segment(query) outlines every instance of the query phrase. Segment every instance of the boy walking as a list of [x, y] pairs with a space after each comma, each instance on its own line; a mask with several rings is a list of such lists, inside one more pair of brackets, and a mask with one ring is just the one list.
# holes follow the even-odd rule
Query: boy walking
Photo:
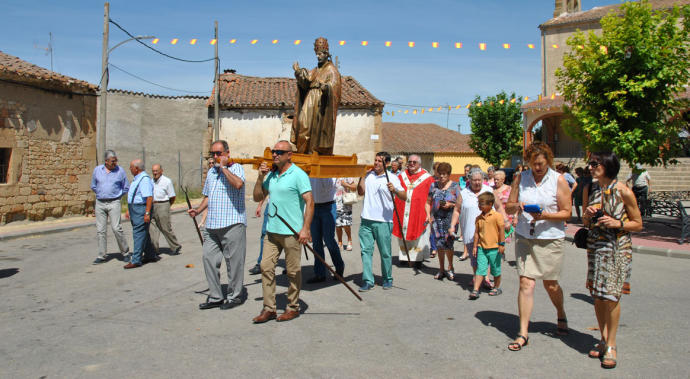
[[486, 192], [478, 195], [478, 205], [482, 213], [476, 218], [475, 227], [474, 243], [472, 253], [477, 261], [477, 268], [474, 280], [474, 287], [469, 296], [469, 300], [476, 300], [479, 296], [479, 289], [487, 273], [487, 269], [490, 267], [491, 272], [494, 276], [494, 288], [489, 292], [489, 296], [496, 296], [503, 293], [500, 287], [501, 281], [501, 257], [505, 252], [504, 220], [502, 215], [494, 210], [493, 207], [495, 200], [494, 194], [490, 192]]

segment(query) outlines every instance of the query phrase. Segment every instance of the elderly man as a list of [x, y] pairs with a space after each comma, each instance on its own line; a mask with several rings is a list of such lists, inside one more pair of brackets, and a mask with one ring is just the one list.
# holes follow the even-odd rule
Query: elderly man
[[380, 254], [382, 278], [382, 288], [386, 290], [391, 289], [393, 281], [392, 272], [391, 238], [393, 218], [393, 193], [401, 200], [406, 200], [406, 194], [397, 177], [386, 173], [385, 166], [390, 160], [390, 155], [386, 152], [380, 152], [376, 154], [373, 169], [360, 178], [357, 188], [358, 194], [364, 197], [359, 234], [361, 248], [362, 268], [362, 285], [359, 289], [360, 292], [365, 292], [374, 288], [374, 277], [372, 269], [372, 261], [375, 242]]
[[[395, 200], [397, 212], [399, 216], [394, 218], [394, 224], [393, 235], [399, 238], [400, 252], [399, 250], [399, 261], [407, 261], [409, 251], [409, 259], [416, 262], [422, 262], [429, 251], [429, 236], [424, 237], [430, 217], [430, 208], [427, 202], [429, 190], [434, 181], [434, 177], [421, 167], [422, 162], [420, 156], [413, 154], [407, 158], [407, 168], [399, 176], [400, 181], [406, 193], [406, 201], [399, 198]], [[407, 245], [408, 252], [404, 251]], [[403, 222], [401, 226], [398, 221]]]
[[[246, 235], [245, 178], [243, 166], [229, 162], [229, 147], [226, 141], [219, 140], [212, 143], [210, 152], [215, 158], [215, 167], [209, 169], [202, 193], [204, 197], [201, 203], [198, 207], [188, 210], [189, 215], [193, 217], [208, 209], [205, 225], [205, 236], [203, 246], [203, 259], [204, 269], [209, 288], [209, 294], [206, 302], [199, 305], [199, 309], [204, 310], [219, 307], [224, 310], [231, 309], [240, 305], [244, 302], [243, 270], [246, 252]], [[220, 268], [223, 257], [225, 259], [228, 281], [227, 302], [224, 298], [220, 282]]]
[[[314, 205], [309, 178], [304, 171], [291, 162], [292, 154], [292, 147], [288, 141], [281, 140], [272, 148], [273, 167], [269, 168], [265, 163], [261, 163], [257, 180], [253, 192], [253, 198], [257, 203], [270, 194], [269, 219], [267, 223], [267, 237], [264, 243], [264, 254], [260, 265], [262, 272], [263, 306], [261, 313], [253, 319], [253, 323], [263, 323], [276, 318], [275, 283], [275, 269], [280, 253], [284, 250], [289, 283], [287, 308], [283, 314], [277, 317], [277, 321], [289, 321], [299, 316], [299, 294], [301, 286], [301, 245], [308, 243], [311, 239], [310, 227], [314, 211]], [[282, 217], [291, 228], [299, 232], [297, 236], [277, 216]]]
[[[314, 253], [324, 258], [324, 243], [327, 247], [336, 271], [342, 277], [344, 273], [344, 263], [342, 259], [341, 253], [335, 238], [336, 205], [335, 201], [336, 185], [335, 187], [336, 179], [332, 178], [310, 178], [310, 183], [314, 201], [314, 214], [310, 229], [312, 237]], [[327, 270], [321, 261], [316, 259], [314, 263], [314, 277], [307, 280], [307, 283], [312, 284], [326, 281]]]
[[153, 164], [152, 171], [154, 183], [153, 206], [152, 219], [154, 227], [150, 229], [150, 238], [157, 254], [159, 253], [159, 245], [158, 241], [160, 232], [163, 234], [171, 250], [171, 255], [176, 255], [180, 253], [181, 246], [177, 240], [176, 236], [172, 230], [170, 219], [170, 206], [175, 202], [176, 195], [172, 181], [167, 177], [163, 175], [163, 170], [161, 164]]
[[130, 262], [124, 266], [124, 269], [131, 269], [139, 267], [144, 263], [153, 262], [158, 260], [155, 250], [151, 244], [149, 236], [149, 230], [153, 200], [153, 182], [149, 176], [144, 170], [143, 160], [135, 159], [130, 164], [130, 171], [133, 176], [131, 187], [135, 189], [128, 192], [128, 205], [127, 216], [130, 220], [132, 227], [134, 249]]
[[108, 217], [110, 217], [110, 225], [119, 247], [121, 253], [126, 260], [128, 258], [129, 248], [123, 232], [121, 221], [121, 204], [120, 199], [129, 189], [129, 183], [125, 171], [117, 165], [118, 159], [115, 152], [111, 150], [106, 150], [104, 157], [104, 164], [97, 166], [92, 173], [91, 189], [96, 194], [95, 210], [98, 244], [98, 256], [93, 262], [94, 265], [106, 262], [107, 246], [107, 227]]

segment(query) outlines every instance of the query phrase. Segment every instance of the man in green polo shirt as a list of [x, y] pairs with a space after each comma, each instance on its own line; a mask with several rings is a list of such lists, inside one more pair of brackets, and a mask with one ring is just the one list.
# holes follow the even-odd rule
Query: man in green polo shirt
[[[271, 169], [263, 162], [259, 168], [259, 174], [253, 192], [253, 201], [258, 202], [270, 195], [271, 200], [267, 225], [267, 237], [264, 241], [264, 252], [260, 265], [262, 273], [263, 308], [260, 314], [253, 319], [253, 323], [262, 323], [276, 318], [275, 283], [275, 268], [280, 254], [284, 249], [289, 286], [287, 295], [289, 303], [284, 313], [277, 317], [277, 321], [289, 321], [299, 316], [299, 294], [301, 286], [301, 245], [311, 241], [310, 227], [314, 210], [314, 204], [308, 175], [296, 165], [291, 162], [292, 148], [288, 141], [281, 140], [272, 149], [273, 165]], [[276, 212], [295, 230], [299, 230], [299, 237], [295, 236], [285, 224], [276, 216], [272, 217]]]

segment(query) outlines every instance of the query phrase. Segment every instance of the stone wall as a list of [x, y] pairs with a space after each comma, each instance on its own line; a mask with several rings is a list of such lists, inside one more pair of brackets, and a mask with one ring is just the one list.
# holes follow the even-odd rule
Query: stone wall
[[171, 179], [177, 189], [181, 184], [197, 190], [201, 187], [202, 174], [200, 157], [207, 155], [209, 142], [212, 137], [206, 98], [195, 96], [169, 97], [113, 90], [108, 92], [106, 147], [117, 152], [120, 166], [124, 167], [131, 182], [132, 176], [128, 173], [129, 162], [135, 159], [144, 159], [147, 171], [150, 176], [152, 164], [161, 164], [165, 175]]
[[59, 217], [72, 214], [84, 214], [93, 210], [94, 197], [90, 187], [91, 172], [96, 162], [96, 97], [90, 94], [65, 93], [0, 81], [0, 148], [12, 148], [7, 183], [0, 185], [0, 224], [18, 220], [42, 220], [48, 217]]

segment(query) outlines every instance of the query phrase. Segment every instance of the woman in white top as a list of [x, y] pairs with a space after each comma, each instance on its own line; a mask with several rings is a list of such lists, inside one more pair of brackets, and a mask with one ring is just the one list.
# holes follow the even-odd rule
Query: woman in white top
[[[525, 159], [531, 169], [520, 173], [513, 182], [509, 199], [505, 207], [508, 213], [518, 212], [516, 255], [520, 286], [518, 297], [518, 305], [520, 324], [518, 337], [507, 347], [512, 351], [518, 351], [528, 343], [528, 328], [533, 306], [533, 298], [536, 280], [543, 280], [544, 287], [557, 311], [557, 335], [568, 335], [567, 319], [563, 305], [563, 292], [558, 282], [563, 260], [563, 243], [565, 235], [565, 221], [571, 217], [570, 187], [564, 177], [551, 168], [553, 164], [553, 154], [549, 146], [541, 142], [535, 142], [525, 152]], [[538, 205], [541, 211], [528, 213], [523, 210], [528, 205]]]

